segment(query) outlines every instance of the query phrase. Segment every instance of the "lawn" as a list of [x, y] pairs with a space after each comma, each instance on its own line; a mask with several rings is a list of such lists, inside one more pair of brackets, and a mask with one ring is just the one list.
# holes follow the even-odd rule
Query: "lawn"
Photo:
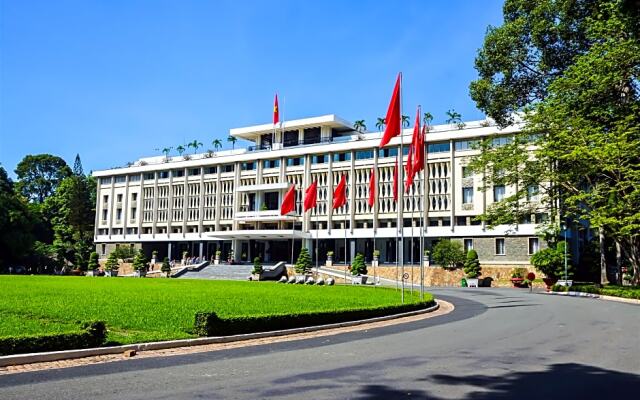
[[[82, 277], [26, 276], [6, 276], [0, 276], [0, 337], [69, 332], [77, 328], [77, 322], [100, 320], [106, 323], [108, 330], [108, 342], [121, 344], [193, 337], [194, 314], [199, 311], [212, 311], [222, 317], [265, 315], [368, 308], [400, 304], [400, 294], [393, 289], [353, 286], [320, 286], [288, 285], [269, 282], [214, 281], [175, 279], [96, 278]], [[407, 291], [405, 298], [409, 301], [418, 301], [416, 291], [412, 300]], [[426, 295], [426, 300], [432, 299], [431, 295]]]

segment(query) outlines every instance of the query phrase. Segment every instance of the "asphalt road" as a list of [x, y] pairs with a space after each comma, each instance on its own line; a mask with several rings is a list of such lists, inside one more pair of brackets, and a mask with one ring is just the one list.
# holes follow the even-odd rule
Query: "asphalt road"
[[384, 399], [407, 398], [446, 399], [452, 398], [495, 399], [577, 399], [636, 398], [640, 384], [640, 306], [596, 300], [543, 295], [512, 289], [468, 289], [433, 290], [437, 296], [453, 303], [457, 308], [448, 315], [412, 323], [340, 335], [214, 352], [162, 358], [132, 360], [74, 368], [0, 376], [0, 399], [251, 399], [274, 398], [309, 399]]

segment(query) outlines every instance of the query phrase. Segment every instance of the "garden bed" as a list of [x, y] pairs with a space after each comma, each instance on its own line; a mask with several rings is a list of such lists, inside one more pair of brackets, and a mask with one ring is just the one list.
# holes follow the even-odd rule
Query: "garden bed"
[[635, 287], [629, 286], [619, 286], [609, 285], [601, 287], [597, 287], [596, 285], [575, 285], [568, 287], [558, 285], [554, 285], [551, 291], [558, 292], [577, 292], [594, 294], [640, 300], [640, 287], [636, 286]]

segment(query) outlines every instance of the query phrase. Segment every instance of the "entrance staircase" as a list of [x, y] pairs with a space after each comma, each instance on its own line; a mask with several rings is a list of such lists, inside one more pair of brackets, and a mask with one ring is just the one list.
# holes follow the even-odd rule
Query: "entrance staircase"
[[[196, 279], [227, 280], [247, 280], [251, 274], [253, 269], [253, 264], [236, 264], [232, 265], [226, 264], [219, 264], [217, 265], [208, 265], [201, 269], [197, 270], [188, 270], [178, 275], [173, 276], [177, 278]], [[286, 274], [285, 262], [281, 262], [277, 264], [269, 266], [267, 265], [263, 266], [265, 278], [270, 279], [278, 279], [282, 274]]]

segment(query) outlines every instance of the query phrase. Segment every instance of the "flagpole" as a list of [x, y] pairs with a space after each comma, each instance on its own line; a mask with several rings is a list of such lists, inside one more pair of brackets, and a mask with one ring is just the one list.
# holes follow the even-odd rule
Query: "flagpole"
[[347, 217], [346, 204], [345, 204], [344, 225], [344, 231], [345, 257], [345, 263], [344, 278], [344, 282], [346, 286], [347, 280]]
[[[404, 238], [403, 219], [404, 197], [401, 189], [398, 189], [398, 227], [400, 230], [400, 238], [398, 260], [399, 265], [400, 263], [401, 275], [401, 301], [404, 305]], [[404, 183], [404, 175], [403, 171], [404, 167], [403, 140], [403, 136], [402, 105], [402, 74], [400, 71], [400, 84], [399, 88], [400, 98], [400, 117], [399, 121], [400, 129], [400, 150], [398, 155], [399, 161], [399, 166], [397, 170], [398, 176], [398, 186], [401, 187], [400, 183]]]
[[292, 244], [291, 259], [292, 269], [293, 267], [295, 272], [294, 262], [294, 258], [295, 238], [295, 219], [296, 217], [294, 213], [293, 217], [292, 226]]
[[420, 246], [421, 274], [421, 280], [420, 299], [424, 300], [424, 284], [425, 252], [425, 218], [426, 209], [427, 205], [426, 200], [425, 191], [427, 187], [428, 176], [426, 156], [426, 134], [427, 130], [425, 126], [423, 133], [422, 140], [422, 156], [423, 160], [422, 179], [422, 183], [420, 192], [421, 200], [421, 223]]
[[318, 260], [319, 254], [319, 246], [318, 248], [319, 241], [318, 237], [319, 233], [319, 222], [318, 211], [316, 207], [314, 207], [314, 209], [316, 213], [316, 243], [315, 247], [316, 269], [316, 275], [314, 279], [317, 281], [318, 272], [319, 266], [319, 258]]

